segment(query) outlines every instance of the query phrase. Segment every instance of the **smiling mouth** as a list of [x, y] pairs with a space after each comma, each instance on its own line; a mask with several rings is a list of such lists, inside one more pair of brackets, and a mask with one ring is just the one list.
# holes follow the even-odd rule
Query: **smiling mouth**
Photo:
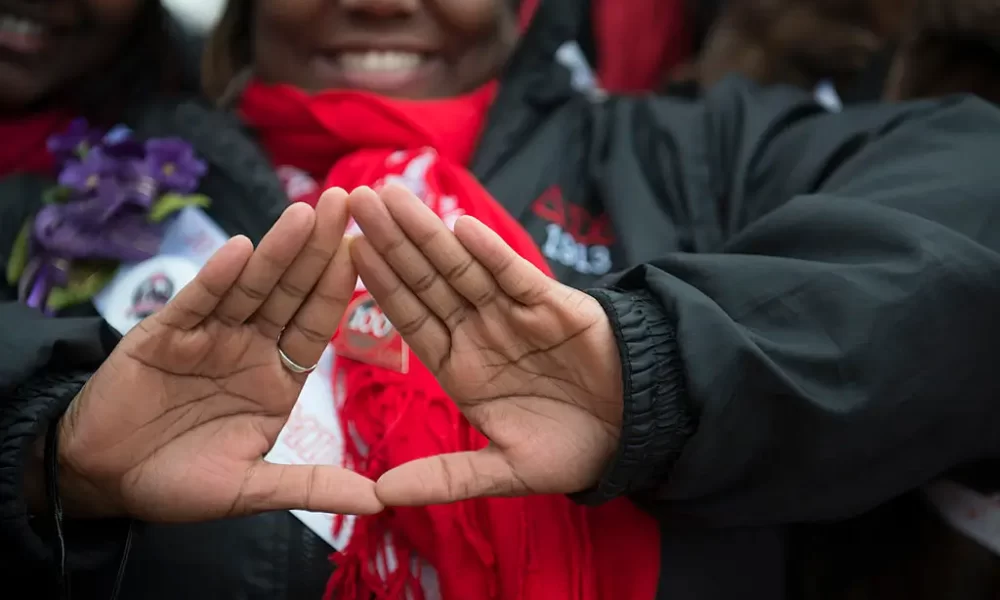
[[361, 52], [343, 52], [338, 57], [338, 62], [341, 68], [346, 71], [363, 73], [372, 72], [410, 71], [418, 69], [425, 61], [425, 57], [419, 53], [396, 51], [365, 51]]
[[413, 86], [425, 78], [429, 67], [435, 63], [431, 55], [408, 51], [390, 50], [366, 50], [364, 51], [342, 51], [332, 57], [334, 65], [347, 86], [358, 89], [365, 89], [378, 92], [397, 93]]
[[9, 14], [0, 14], [0, 47], [12, 51], [23, 54], [32, 54], [37, 53], [44, 49], [48, 32], [45, 26], [38, 22], [27, 18], [14, 16]]

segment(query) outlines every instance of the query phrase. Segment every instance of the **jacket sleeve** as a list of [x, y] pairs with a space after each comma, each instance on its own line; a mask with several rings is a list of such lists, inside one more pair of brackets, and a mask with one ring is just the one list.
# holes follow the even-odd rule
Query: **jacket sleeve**
[[[717, 253], [667, 255], [616, 276], [607, 288], [590, 290], [606, 310], [617, 334], [624, 371], [624, 425], [618, 456], [597, 488], [582, 495], [581, 502], [596, 502], [627, 493], [660, 514], [682, 515], [692, 522], [719, 525], [765, 525], [846, 517], [864, 511], [969, 460], [1000, 456], [1000, 383], [993, 366], [1000, 333], [1000, 183], [996, 163], [1000, 150], [1000, 112], [976, 99], [966, 98], [825, 113], [791, 90], [756, 90], [731, 80], [711, 92], [704, 102], [675, 109], [684, 119], [663, 118], [661, 132], [674, 150], [659, 166], [674, 189], [691, 189], [694, 176], [721, 192], [700, 199], [717, 207], [721, 244]], [[675, 142], [703, 138], [703, 145]]]
[[[115, 345], [118, 336], [100, 319], [50, 319], [18, 303], [0, 303], [0, 400], [0, 552], [4, 565], [13, 573], [38, 571], [52, 565], [53, 539], [49, 533], [51, 514], [29, 515], [26, 497], [27, 467], [33, 462], [40, 463], [37, 441], [44, 436], [49, 426], [58, 420], [89, 377]], [[103, 521], [66, 524], [67, 568], [82, 569], [97, 566], [113, 554], [123, 537], [124, 529]]]

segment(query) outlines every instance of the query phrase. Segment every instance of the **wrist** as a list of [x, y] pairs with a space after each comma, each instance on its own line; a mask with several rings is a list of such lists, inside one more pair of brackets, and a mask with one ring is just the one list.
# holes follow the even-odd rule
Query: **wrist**
[[619, 379], [621, 420], [617, 447], [598, 483], [588, 491], [573, 496], [579, 503], [596, 504], [624, 495], [653, 489], [668, 478], [671, 469], [689, 438], [693, 435], [697, 419], [689, 409], [682, 361], [674, 324], [657, 301], [647, 293], [607, 289], [588, 291], [601, 305], [611, 324], [618, 354], [615, 359], [623, 368]]
[[[49, 426], [57, 428], [54, 448], [55, 456], [50, 458], [46, 435], [40, 435], [32, 444], [25, 462], [24, 494], [29, 514], [37, 516], [49, 513], [55, 503], [49, 492], [54, 491], [58, 494], [62, 510], [66, 517], [78, 519], [113, 518], [125, 516], [124, 511], [115, 509], [116, 505], [94, 484], [74, 467], [72, 435], [64, 418]], [[55, 486], [51, 486], [51, 478], [55, 478]]]
[[76, 404], [75, 399], [65, 416], [56, 423], [55, 457], [51, 458], [54, 462], [49, 466], [47, 476], [56, 478], [58, 492], [64, 513], [68, 517], [79, 519], [116, 518], [126, 516], [124, 510], [120, 510], [115, 502], [90, 478], [79, 468], [78, 451], [74, 441], [72, 425], [74, 408]]
[[72, 427], [91, 373], [82, 371], [65, 373], [42, 373], [26, 382], [16, 390], [16, 395], [34, 408], [31, 427], [35, 437], [22, 446], [20, 460], [22, 468], [21, 485], [24, 502], [29, 515], [37, 516], [50, 515], [54, 504], [50, 488], [57, 492], [66, 516], [76, 518], [114, 517], [123, 515], [124, 511], [115, 509], [121, 502], [108, 502], [108, 495], [99, 491], [111, 487], [94, 485], [95, 478], [82, 476], [86, 472], [74, 466], [85, 462], [90, 451], [82, 447]]
[[66, 450], [64, 427], [61, 421], [51, 426], [58, 428], [54, 464], [49, 464], [46, 435], [41, 435], [31, 444], [25, 464], [24, 494], [29, 514], [36, 516], [47, 514], [52, 510], [54, 499], [50, 497], [50, 480], [53, 476], [56, 480], [54, 490], [58, 493], [64, 514], [68, 517], [77, 518], [98, 518], [119, 516], [107, 508], [110, 504], [102, 501], [96, 488], [78, 475], [70, 465], [72, 461]]
[[[612, 464], [617, 456], [623, 430], [623, 422], [625, 415], [625, 380], [627, 368], [622, 360], [621, 347], [622, 340], [618, 339], [610, 321], [606, 319], [596, 328], [599, 333], [593, 347], [593, 355], [601, 357], [597, 364], [605, 367], [594, 369], [592, 378], [587, 383], [585, 389], [596, 391], [593, 410], [599, 421], [605, 425], [607, 432], [607, 445], [604, 449], [601, 463], [605, 470]], [[604, 308], [600, 307], [601, 316], [605, 317]], [[594, 481], [591, 485], [596, 485], [599, 481]]]

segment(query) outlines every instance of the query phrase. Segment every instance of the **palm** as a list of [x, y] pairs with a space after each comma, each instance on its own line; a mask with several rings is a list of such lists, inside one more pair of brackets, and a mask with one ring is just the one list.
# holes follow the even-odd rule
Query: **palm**
[[[124, 439], [115, 440], [102, 436], [118, 454], [133, 464], [121, 464], [128, 493], [124, 500], [129, 504], [151, 500], [165, 507], [181, 507], [185, 490], [191, 486], [216, 496], [209, 503], [239, 512], [235, 504], [247, 466], [267, 452], [273, 444], [298, 395], [301, 384], [274, 360], [274, 340], [268, 340], [248, 327], [228, 327], [216, 321], [189, 333], [160, 325], [154, 321], [123, 342], [123, 352], [111, 358], [108, 373], [103, 371], [94, 379], [94, 390], [106, 374], [120, 380], [144, 381], [150, 403], [139, 403], [128, 416], [136, 427], [120, 430]], [[108, 424], [114, 415], [102, 415], [95, 409], [92, 416]], [[94, 405], [112, 409], [113, 403], [103, 402]], [[127, 506], [132, 512], [141, 506]]]
[[589, 296], [556, 283], [519, 258], [488, 229], [470, 220], [456, 225], [457, 240], [432, 213], [401, 190], [389, 188], [378, 198], [370, 192], [356, 192], [351, 198], [351, 211], [367, 237], [352, 244], [352, 257], [369, 291], [469, 420], [492, 442], [484, 452], [433, 458], [397, 468], [378, 481], [378, 496], [388, 504], [433, 503], [483, 495], [572, 492], [593, 485], [615, 450], [621, 415], [621, 377], [613, 336], [603, 309]]
[[[615, 450], [620, 409], [606, 399], [615, 395], [618, 380], [599, 351], [608, 327], [603, 311], [582, 294], [574, 294], [564, 301], [524, 307], [504, 298], [469, 317], [452, 334], [452, 348], [437, 375], [444, 388], [472, 422], [504, 453], [524, 489], [513, 489], [508, 492], [564, 490], [578, 486], [578, 481], [597, 479], [606, 457]], [[599, 457], [598, 461], [580, 461], [581, 457]], [[581, 355], [589, 359], [581, 363]]]
[[252, 257], [240, 242], [224, 249], [172, 303], [128, 334], [72, 406], [63, 424], [63, 445], [73, 457], [69, 468], [95, 488], [106, 489], [124, 513], [147, 519], [173, 521], [198, 520], [284, 508], [305, 508], [368, 512], [377, 503], [361, 477], [329, 466], [323, 469], [271, 465], [262, 461], [287, 419], [306, 377], [286, 369], [278, 359], [279, 336], [287, 355], [303, 358], [303, 364], [314, 364], [338, 320], [353, 285], [353, 271], [342, 253], [335, 258], [344, 211], [341, 197], [340, 206], [321, 205], [315, 218], [303, 206], [281, 220]]

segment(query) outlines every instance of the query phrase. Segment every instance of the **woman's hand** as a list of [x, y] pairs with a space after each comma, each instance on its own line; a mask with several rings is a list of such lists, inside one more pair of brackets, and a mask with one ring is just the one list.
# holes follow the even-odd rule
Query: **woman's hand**
[[346, 221], [345, 191], [330, 190], [314, 210], [303, 204], [290, 206], [255, 250], [246, 238], [232, 238], [163, 310], [139, 324], [124, 339], [71, 405], [59, 426], [61, 487], [69, 510], [89, 516], [127, 516], [159, 522], [198, 521], [284, 509], [363, 514], [381, 511], [371, 480], [335, 466], [274, 465], [263, 460], [285, 423], [307, 376], [284, 367], [278, 348], [297, 365], [310, 366], [317, 362], [337, 325], [354, 288], [356, 276], [342, 237]]
[[432, 372], [469, 421], [492, 442], [482, 451], [438, 456], [414, 461], [385, 473], [376, 484], [376, 494], [387, 505], [416, 505], [451, 502], [480, 496], [572, 493], [594, 486], [616, 451], [622, 416], [622, 389], [619, 354], [610, 324], [601, 306], [592, 297], [555, 282], [519, 256], [492, 231], [468, 216], [458, 220], [453, 235], [433, 212], [404, 188], [390, 186], [379, 195], [364, 187], [352, 193], [347, 204], [366, 237], [354, 239], [350, 253], [368, 290], [420, 359]]

